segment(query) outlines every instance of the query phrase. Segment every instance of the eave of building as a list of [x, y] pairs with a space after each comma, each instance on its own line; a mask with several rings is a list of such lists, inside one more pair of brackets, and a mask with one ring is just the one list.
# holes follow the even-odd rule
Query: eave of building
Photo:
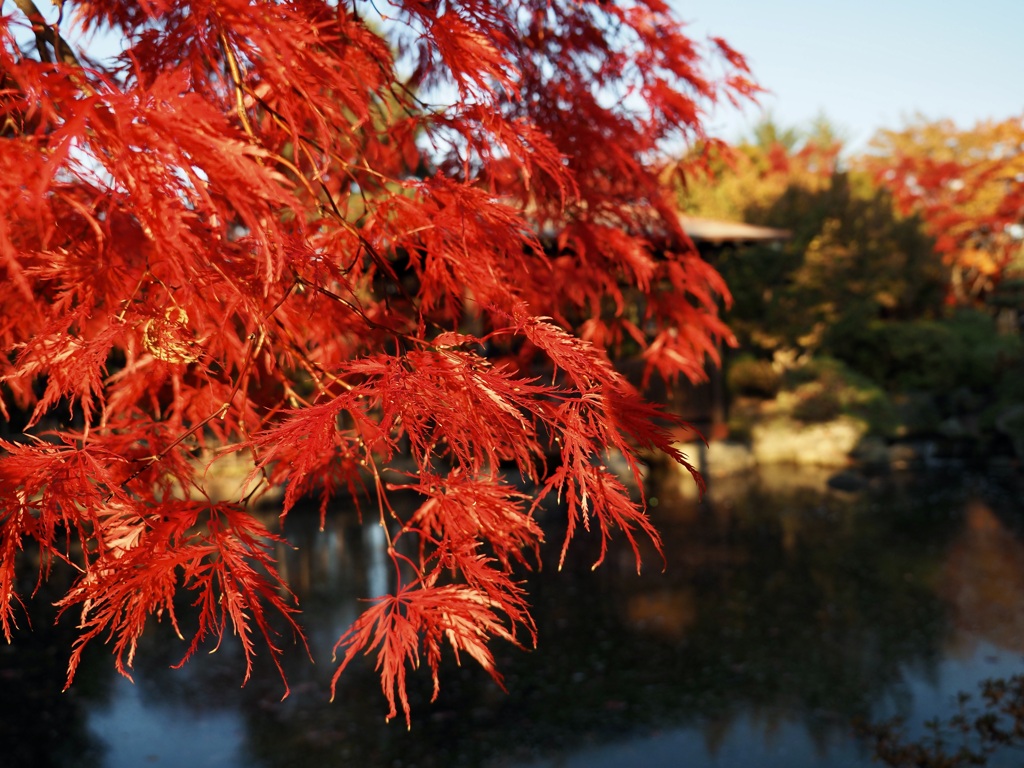
[[781, 241], [791, 238], [792, 234], [789, 230], [773, 228], [742, 223], [684, 215], [680, 215], [680, 221], [685, 232], [695, 243], [704, 243], [718, 245]]

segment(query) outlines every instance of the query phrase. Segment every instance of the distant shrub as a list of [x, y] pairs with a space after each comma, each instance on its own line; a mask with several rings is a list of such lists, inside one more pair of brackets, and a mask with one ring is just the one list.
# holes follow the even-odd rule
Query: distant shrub
[[774, 397], [780, 389], [781, 377], [769, 361], [755, 358], [749, 355], [742, 355], [730, 363], [726, 376], [726, 384], [730, 394], [769, 398]]
[[783, 379], [785, 388], [796, 388], [804, 384], [819, 380], [823, 373], [823, 369], [818, 359], [814, 358], [809, 360], [798, 366], [786, 370]]
[[945, 320], [891, 321], [875, 321], [867, 324], [839, 323], [828, 332], [825, 345], [834, 356], [891, 391], [925, 391], [935, 393], [948, 393], [962, 386], [977, 389], [991, 387], [1003, 372], [1021, 358], [1021, 342], [1018, 337], [998, 335], [993, 318], [979, 312], [963, 311]]
[[843, 409], [839, 394], [835, 389], [817, 384], [812, 384], [802, 387], [797, 393], [797, 398], [790, 415], [797, 420], [809, 423], [817, 423], [829, 421], [841, 415]]
[[791, 408], [793, 418], [810, 423], [830, 420], [844, 414], [857, 418], [867, 425], [869, 433], [889, 437], [895, 433], [897, 417], [891, 400], [884, 390], [869, 378], [852, 370], [841, 361], [826, 357], [818, 357], [809, 359], [785, 372], [783, 388], [791, 390], [794, 395]]

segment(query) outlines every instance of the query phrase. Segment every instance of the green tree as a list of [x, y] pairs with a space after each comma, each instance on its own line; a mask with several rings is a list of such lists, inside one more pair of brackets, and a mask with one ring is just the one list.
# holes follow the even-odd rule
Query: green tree
[[820, 119], [807, 132], [781, 129], [768, 121], [755, 129], [753, 138], [722, 154], [711, 166], [711, 172], [679, 190], [679, 202], [683, 211], [787, 229], [793, 234], [785, 243], [726, 249], [715, 256], [715, 263], [729, 285], [735, 301], [729, 319], [743, 345], [767, 352], [783, 347], [820, 351], [828, 328], [847, 322], [865, 323], [875, 318], [906, 319], [938, 313], [948, 273], [933, 253], [932, 243], [914, 216], [904, 217], [895, 210], [891, 196], [862, 172], [843, 170], [841, 160], [842, 145], [829, 121]]

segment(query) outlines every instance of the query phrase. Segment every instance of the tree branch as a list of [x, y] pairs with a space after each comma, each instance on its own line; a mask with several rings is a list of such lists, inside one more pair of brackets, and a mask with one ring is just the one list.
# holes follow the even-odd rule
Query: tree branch
[[81, 64], [68, 43], [60, 34], [56, 27], [48, 24], [33, 0], [13, 0], [15, 4], [28, 19], [35, 35], [38, 53], [41, 61], [45, 63], [54, 63], [45, 45], [49, 44], [53, 49], [57, 62], [75, 66], [81, 68]]
[[226, 59], [235, 95], [237, 113], [245, 132], [253, 142], [256, 142], [256, 137], [247, 113], [244, 102], [244, 91], [240, 66], [226, 34], [223, 30], [220, 35], [220, 43]]

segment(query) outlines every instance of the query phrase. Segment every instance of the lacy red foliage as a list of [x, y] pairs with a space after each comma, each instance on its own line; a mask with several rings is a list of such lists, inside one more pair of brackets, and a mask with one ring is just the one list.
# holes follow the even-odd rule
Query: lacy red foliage
[[[535, 633], [514, 568], [532, 563], [543, 535], [535, 516], [543, 499], [559, 499], [568, 512], [567, 545], [580, 526], [610, 535], [658, 537], [643, 507], [603, 462], [607, 450], [619, 451], [636, 475], [641, 450], [673, 451], [664, 418], [613, 369], [608, 355], [642, 354], [650, 372], [697, 379], [726, 331], [715, 311], [726, 287], [690, 247], [651, 167], [660, 147], [699, 137], [701, 113], [719, 98], [746, 98], [754, 92], [743, 58], [718, 39], [709, 46], [724, 74], [712, 81], [703, 54], [660, 0], [400, 1], [379, 17], [371, 4], [320, 0], [198, 0], [194, 2], [82, 0], [44, 8], [19, 0], [0, 24], [0, 401], [7, 439], [0, 447], [0, 623], [9, 641], [19, 614], [16, 563], [28, 540], [40, 548], [43, 579], [56, 557], [82, 574], [60, 605], [80, 614], [81, 635], [71, 654], [69, 684], [85, 645], [96, 638], [112, 644], [118, 669], [126, 675], [149, 617], [165, 617], [178, 632], [175, 597], [190, 593], [200, 616], [182, 655], [187, 659], [206, 639], [237, 633], [250, 663], [260, 639], [279, 658], [269, 608], [300, 634], [294, 600], [275, 572], [271, 546], [277, 540], [249, 511], [255, 493], [224, 502], [209, 498], [201, 456], [238, 452], [251, 458], [258, 492], [283, 486], [285, 515], [304, 496], [320, 494], [324, 514], [330, 499], [370, 492], [396, 566], [395, 594], [373, 605], [341, 640], [344, 669], [359, 652], [375, 649], [391, 716], [408, 710], [405, 670], [424, 654], [435, 675], [443, 641], [495, 672], [488, 640]], [[390, 496], [412, 490], [424, 499], [412, 514], [396, 511]], [[116, 39], [124, 51], [105, 59], [82, 43], [93, 35], [99, 48]], [[517, 490], [505, 466], [535, 490]], [[385, 465], [407, 455], [401, 474]]]

